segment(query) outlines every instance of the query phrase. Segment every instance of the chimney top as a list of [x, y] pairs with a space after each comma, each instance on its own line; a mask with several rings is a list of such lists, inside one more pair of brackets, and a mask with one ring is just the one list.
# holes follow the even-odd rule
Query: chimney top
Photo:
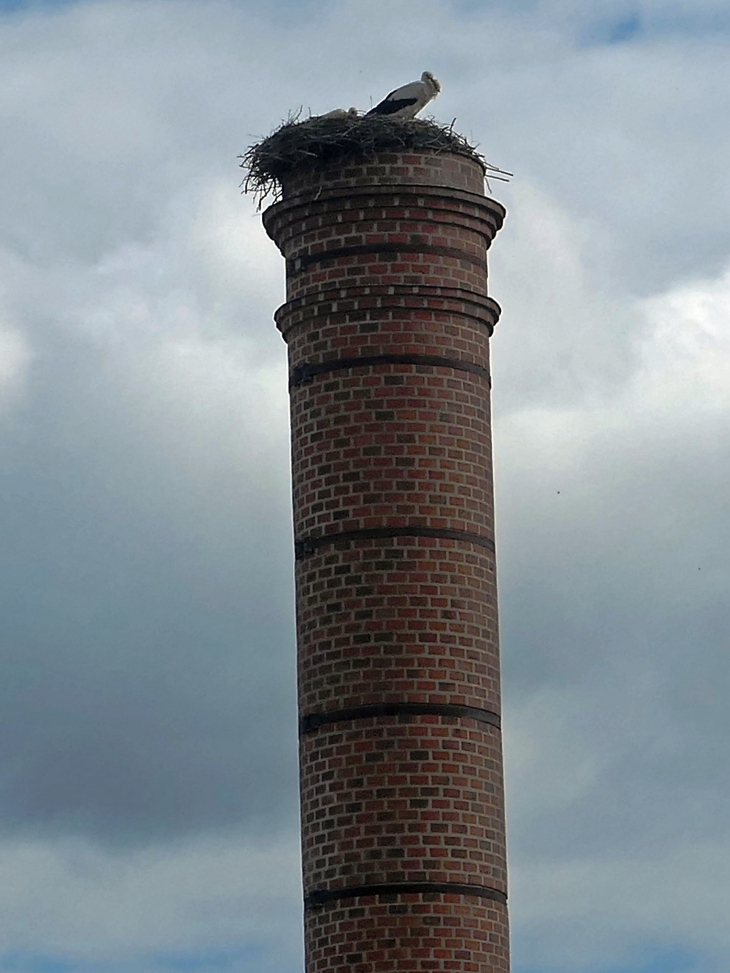
[[484, 175], [493, 170], [476, 148], [450, 126], [443, 126], [432, 120], [391, 118], [387, 116], [364, 116], [349, 113], [337, 117], [315, 116], [300, 122], [297, 116], [290, 118], [266, 138], [251, 146], [240, 159], [245, 175], [242, 185], [244, 192], [252, 193], [260, 206], [267, 197], [281, 198], [283, 181], [294, 175], [348, 162], [363, 162], [385, 151], [449, 153], [465, 157], [478, 164]]

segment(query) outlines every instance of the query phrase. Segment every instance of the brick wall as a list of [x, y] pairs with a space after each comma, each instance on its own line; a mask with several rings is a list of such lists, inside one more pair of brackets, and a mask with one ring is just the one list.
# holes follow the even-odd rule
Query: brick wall
[[483, 176], [476, 162], [446, 153], [386, 153], [365, 163], [297, 174], [286, 182], [282, 201], [267, 209], [263, 222], [287, 261], [287, 302], [275, 316], [289, 349], [296, 560], [302, 826], [307, 973], [458, 971], [504, 973], [509, 969], [499, 667], [489, 400], [489, 339], [500, 310], [487, 295], [486, 251], [505, 216], [501, 206], [483, 195]]

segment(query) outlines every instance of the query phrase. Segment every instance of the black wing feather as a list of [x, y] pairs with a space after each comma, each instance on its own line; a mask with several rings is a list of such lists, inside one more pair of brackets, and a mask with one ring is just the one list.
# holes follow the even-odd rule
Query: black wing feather
[[365, 114], [370, 115], [390, 115], [400, 110], [405, 107], [412, 106], [417, 102], [417, 98], [400, 99], [394, 100], [390, 100], [388, 95], [385, 99]]

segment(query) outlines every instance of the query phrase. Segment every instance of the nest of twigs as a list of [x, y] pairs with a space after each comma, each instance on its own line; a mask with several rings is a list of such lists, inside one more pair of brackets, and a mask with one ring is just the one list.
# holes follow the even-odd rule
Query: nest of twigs
[[367, 159], [387, 149], [408, 149], [455, 153], [477, 161], [486, 174], [501, 171], [490, 165], [473, 145], [449, 126], [443, 126], [432, 120], [391, 118], [386, 116], [311, 117], [301, 122], [296, 114], [288, 119], [269, 136], [254, 144], [238, 159], [246, 174], [241, 185], [244, 192], [253, 194], [259, 206], [271, 195], [275, 201], [281, 197], [282, 185], [287, 176], [298, 170], [321, 168], [350, 159]]

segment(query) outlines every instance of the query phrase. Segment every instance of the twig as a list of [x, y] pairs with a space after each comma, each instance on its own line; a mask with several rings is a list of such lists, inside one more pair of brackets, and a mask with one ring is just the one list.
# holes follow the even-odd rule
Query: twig
[[244, 155], [238, 156], [245, 173], [241, 186], [244, 192], [253, 194], [260, 208], [268, 197], [280, 199], [285, 179], [298, 170], [322, 167], [353, 158], [370, 158], [387, 149], [426, 150], [459, 154], [477, 161], [483, 171], [502, 181], [512, 174], [489, 163], [474, 146], [454, 130], [455, 118], [449, 126], [443, 126], [430, 119], [395, 119], [384, 116], [311, 117], [300, 122], [303, 109], [300, 105], [271, 135], [251, 145]]

